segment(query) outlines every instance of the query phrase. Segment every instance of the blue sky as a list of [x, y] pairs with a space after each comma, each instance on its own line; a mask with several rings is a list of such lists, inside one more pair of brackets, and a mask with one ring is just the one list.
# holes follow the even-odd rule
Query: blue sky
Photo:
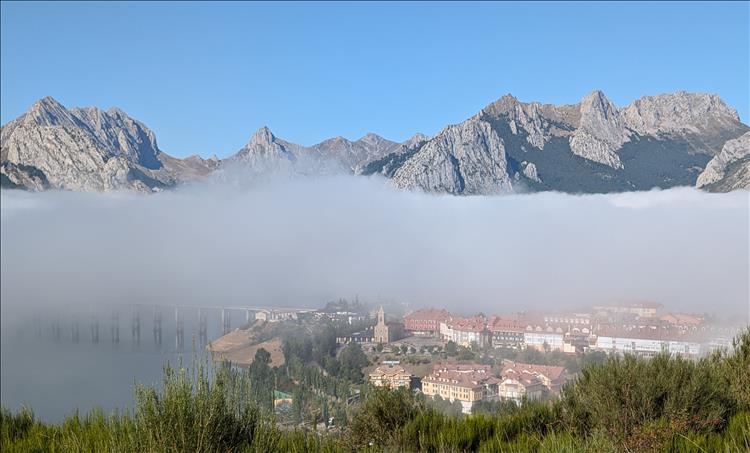
[[345, 3], [293, 4], [268, 3], [2, 3], [0, 111], [3, 124], [24, 112], [35, 100], [49, 94], [68, 107], [94, 105], [105, 108], [117, 106], [154, 129], [161, 149], [178, 157], [193, 154], [227, 156], [241, 147], [260, 126], [267, 125], [278, 136], [307, 146], [338, 134], [354, 140], [370, 131], [400, 142], [416, 132], [433, 134], [447, 124], [462, 121], [508, 91], [522, 100], [573, 104], [592, 89], [601, 89], [619, 106], [643, 95], [682, 90], [718, 93], [749, 122], [750, 3]]

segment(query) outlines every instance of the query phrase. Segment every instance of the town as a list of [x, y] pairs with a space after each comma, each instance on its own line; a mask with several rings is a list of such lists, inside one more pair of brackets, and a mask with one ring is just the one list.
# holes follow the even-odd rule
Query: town
[[[497, 410], [500, 405], [554, 399], [558, 397], [563, 386], [587, 363], [603, 362], [608, 356], [630, 354], [647, 358], [662, 353], [694, 360], [731, 345], [731, 340], [743, 327], [718, 324], [707, 315], [668, 312], [658, 303], [644, 301], [596, 305], [584, 310], [560, 312], [532, 312], [462, 315], [439, 308], [421, 308], [413, 310], [398, 304], [369, 306], [341, 299], [319, 310], [267, 309], [255, 313], [255, 321], [226, 334], [209, 345], [215, 359], [251, 368], [261, 349], [268, 352], [268, 366], [288, 369], [307, 368], [285, 373], [292, 377], [289, 386], [277, 378], [273, 391], [273, 406], [282, 419], [290, 411], [298, 414], [290, 420], [304, 423], [303, 399], [311, 400], [300, 387], [302, 382], [314, 382], [310, 391], [324, 407], [314, 410], [313, 422], [327, 429], [334, 425], [333, 408], [343, 401], [352, 405], [368, 387], [406, 388], [422, 396], [434, 406], [448, 413], [463, 414]], [[338, 420], [346, 419], [345, 410], [339, 407]]]

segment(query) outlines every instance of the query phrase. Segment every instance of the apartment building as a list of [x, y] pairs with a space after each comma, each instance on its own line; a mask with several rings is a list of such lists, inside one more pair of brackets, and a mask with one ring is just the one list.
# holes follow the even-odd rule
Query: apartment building
[[544, 394], [550, 394], [557, 395], [569, 377], [564, 367], [556, 366], [539, 365], [503, 360], [500, 375], [504, 379], [513, 379], [530, 382], [537, 381], [544, 387]]
[[664, 352], [691, 358], [699, 357], [704, 349], [700, 340], [694, 336], [681, 334], [679, 330], [666, 329], [655, 326], [651, 327], [630, 329], [609, 326], [598, 329], [595, 348], [603, 351], [623, 354], [628, 353], [648, 357]]
[[462, 413], [470, 413], [475, 403], [479, 401], [492, 401], [497, 400], [499, 379], [492, 374], [490, 366], [486, 365], [472, 364], [439, 363], [434, 366], [433, 372], [429, 375], [422, 379], [422, 392], [427, 396], [433, 397], [438, 396], [451, 402], [458, 401], [462, 404]]
[[393, 389], [403, 387], [410, 388], [413, 377], [413, 375], [404, 369], [399, 363], [400, 362], [385, 362], [376, 368], [373, 372], [369, 374], [369, 380], [374, 386], [381, 387], [388, 387]]
[[510, 315], [504, 316], [492, 315], [487, 323], [487, 328], [491, 335], [491, 342], [494, 347], [500, 347], [520, 349], [525, 348], [525, 329], [519, 315]]
[[446, 309], [439, 309], [428, 308], [415, 311], [404, 316], [404, 326], [405, 330], [410, 331], [416, 335], [440, 335], [440, 322], [447, 322], [453, 317]]
[[596, 311], [604, 313], [624, 313], [636, 315], [645, 318], [650, 318], [657, 317], [658, 312], [663, 306], [659, 303], [647, 301], [635, 302], [619, 303], [611, 305], [596, 305], [593, 307]]
[[443, 339], [452, 341], [461, 346], [469, 347], [474, 343], [481, 348], [487, 346], [491, 345], [491, 335], [487, 327], [487, 321], [482, 315], [468, 318], [455, 317], [448, 321], [440, 323], [440, 334]]

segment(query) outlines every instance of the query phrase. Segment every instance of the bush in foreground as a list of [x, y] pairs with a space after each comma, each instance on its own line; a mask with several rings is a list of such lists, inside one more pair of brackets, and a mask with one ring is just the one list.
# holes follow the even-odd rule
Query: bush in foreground
[[750, 451], [750, 416], [747, 384], [750, 377], [750, 328], [737, 338], [734, 349], [694, 362], [664, 355], [649, 360], [630, 357], [608, 359], [605, 363], [585, 366], [578, 378], [566, 387], [559, 402], [528, 402], [519, 407], [500, 405], [495, 413], [452, 417], [441, 413], [407, 390], [376, 389], [369, 390], [346, 431], [338, 434], [320, 434], [299, 430], [283, 431], [276, 426], [274, 416], [259, 406], [249, 376], [220, 366], [210, 378], [201, 366], [194, 370], [165, 368], [165, 379], [160, 389], [137, 387], [134, 412], [105, 415], [100, 411], [71, 415], [59, 424], [42, 424], [28, 411], [0, 411], [0, 449], [4, 452], [286, 452], [383, 451], [466, 452], [591, 452], [650, 451], [721, 452]]

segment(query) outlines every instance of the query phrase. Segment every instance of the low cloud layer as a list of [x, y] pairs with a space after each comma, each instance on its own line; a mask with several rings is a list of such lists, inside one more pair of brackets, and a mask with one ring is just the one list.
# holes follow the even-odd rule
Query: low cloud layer
[[565, 309], [624, 299], [653, 299], [674, 310], [697, 311], [747, 317], [749, 284], [748, 193], [708, 194], [688, 188], [624, 194], [575, 196], [556, 193], [479, 197], [439, 196], [392, 190], [381, 179], [343, 176], [272, 181], [247, 187], [208, 183], [149, 196], [125, 193], [101, 194], [54, 192], [35, 194], [2, 190], [1, 270], [3, 315], [14, 308], [49, 304], [59, 308], [122, 303], [174, 303], [210, 305], [265, 305], [317, 307], [332, 298], [357, 296], [368, 301], [382, 299], [404, 301], [416, 306], [444, 306], [461, 312], [507, 312], [544, 308]]

